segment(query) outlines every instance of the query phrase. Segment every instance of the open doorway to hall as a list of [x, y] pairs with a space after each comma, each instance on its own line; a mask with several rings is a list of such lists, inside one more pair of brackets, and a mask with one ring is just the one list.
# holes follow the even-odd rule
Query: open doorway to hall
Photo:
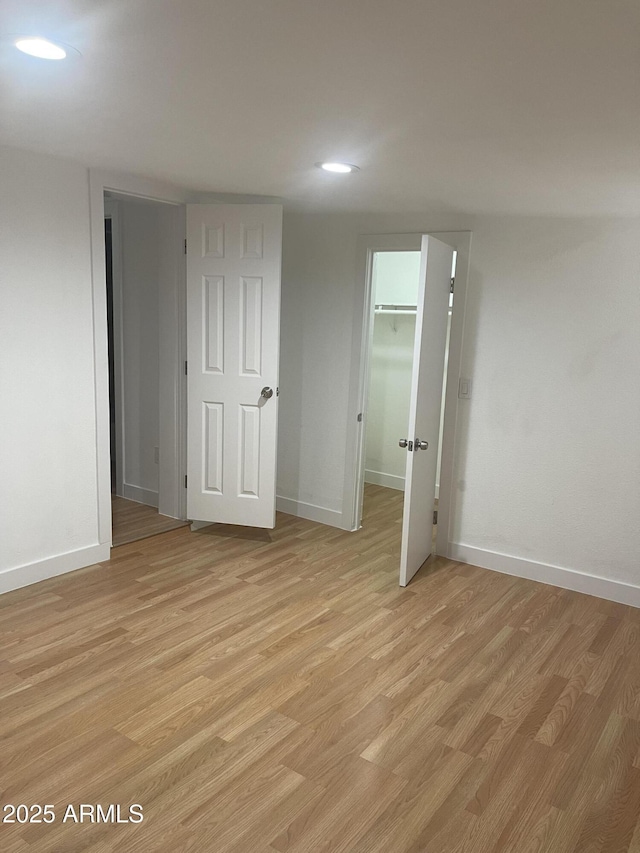
[[109, 377], [110, 461], [113, 547], [183, 526], [188, 522], [158, 511], [164, 497], [160, 470], [161, 452], [160, 308], [162, 280], [167, 273], [166, 239], [171, 225], [171, 211], [167, 205], [131, 196], [107, 193], [104, 200], [105, 256]]
[[[397, 549], [400, 550], [407, 455], [406, 444], [415, 438], [407, 434], [415, 353], [416, 324], [421, 258], [420, 251], [375, 251], [372, 258], [371, 279], [373, 315], [368, 354], [368, 383], [364, 461], [364, 490], [362, 525], [375, 524], [378, 517], [398, 521], [389, 528], [397, 532]], [[453, 301], [453, 286], [449, 298], [444, 365], [440, 398], [437, 402], [440, 413], [435, 491], [433, 509], [432, 553], [435, 553], [446, 382]], [[454, 250], [451, 277], [453, 285], [457, 254]]]

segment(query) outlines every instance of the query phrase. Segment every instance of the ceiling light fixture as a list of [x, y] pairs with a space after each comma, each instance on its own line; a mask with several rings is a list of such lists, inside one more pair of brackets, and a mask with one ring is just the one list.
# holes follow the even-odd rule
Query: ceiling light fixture
[[68, 52], [60, 45], [39, 37], [18, 38], [15, 42], [16, 48], [26, 54], [39, 58], [51, 60], [60, 60], [66, 58]]
[[326, 171], [334, 173], [345, 174], [359, 171], [359, 167], [352, 164], [337, 162], [322, 162], [315, 164], [320, 168]]

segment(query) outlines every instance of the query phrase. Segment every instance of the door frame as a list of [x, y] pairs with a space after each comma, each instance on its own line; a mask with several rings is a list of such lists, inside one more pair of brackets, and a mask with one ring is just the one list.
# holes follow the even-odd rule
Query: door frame
[[115, 472], [116, 476], [115, 491], [116, 495], [123, 496], [124, 478], [124, 456], [125, 452], [124, 429], [123, 384], [123, 328], [122, 299], [122, 259], [120, 235], [120, 214], [119, 205], [116, 200], [109, 200], [104, 202], [104, 219], [111, 219], [112, 257], [113, 334], [114, 348], [113, 358], [114, 382], [115, 440]]
[[448, 557], [453, 503], [453, 487], [458, 396], [458, 380], [460, 375], [471, 240], [471, 231], [429, 231], [415, 233], [371, 235], [361, 235], [358, 240], [358, 272], [352, 350], [348, 419], [349, 423], [344, 500], [345, 512], [350, 512], [352, 532], [360, 528], [365, 471], [366, 419], [358, 420], [358, 415], [367, 411], [371, 348], [374, 313], [372, 282], [373, 255], [377, 252], [392, 251], [420, 251], [423, 233], [449, 244], [457, 251], [456, 275], [450, 337], [441, 462], [436, 553]]
[[186, 355], [185, 290], [185, 257], [181, 248], [185, 233], [184, 207], [187, 201], [186, 194], [174, 186], [129, 175], [89, 169], [89, 205], [92, 281], [95, 403], [96, 471], [98, 506], [98, 539], [100, 544], [112, 545], [108, 346], [104, 228], [104, 193], [109, 191], [177, 206], [183, 211], [176, 218], [176, 276], [172, 286], [161, 293], [160, 320], [160, 368], [161, 420], [160, 483], [165, 482], [169, 507], [174, 509], [175, 517], [186, 518], [186, 493], [183, 476], [186, 469], [186, 385], [184, 371]]

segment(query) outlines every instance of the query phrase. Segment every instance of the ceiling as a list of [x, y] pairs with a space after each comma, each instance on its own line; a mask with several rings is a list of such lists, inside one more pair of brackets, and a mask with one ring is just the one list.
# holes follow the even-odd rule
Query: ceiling
[[[296, 209], [385, 212], [445, 211], [470, 213], [560, 215], [640, 215], [640, 2], [636, 0], [43, 0], [3, 0], [0, 9], [0, 143], [60, 155], [97, 167], [127, 171], [168, 181], [191, 190], [280, 196]], [[42, 34], [72, 44], [83, 57], [56, 63], [28, 58], [12, 48], [10, 33]], [[328, 158], [359, 164], [358, 174], [334, 177], [312, 165]]]

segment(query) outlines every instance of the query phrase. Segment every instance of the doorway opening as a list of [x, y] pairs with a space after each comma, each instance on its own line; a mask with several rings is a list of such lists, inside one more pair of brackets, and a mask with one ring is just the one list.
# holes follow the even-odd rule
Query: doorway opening
[[[381, 518], [397, 520], [398, 550], [400, 541], [405, 483], [406, 451], [399, 443], [407, 441], [414, 354], [421, 256], [419, 251], [406, 250], [386, 251], [372, 251], [371, 264], [371, 294], [373, 313], [367, 359], [368, 389], [366, 399], [364, 457], [364, 485], [362, 501], [362, 525], [374, 524]], [[453, 257], [441, 398], [435, 497], [434, 501], [432, 544], [435, 553], [444, 421], [444, 409], [455, 274], [457, 254], [454, 250]]]
[[[455, 487], [456, 422], [459, 405], [459, 389], [464, 387], [461, 376], [464, 321], [472, 232], [429, 231], [424, 233], [363, 235], [357, 240], [361, 287], [356, 290], [349, 397], [349, 438], [346, 450], [344, 505], [350, 516], [350, 530], [357, 531], [362, 525], [363, 497], [365, 485], [365, 459], [371, 340], [374, 326], [376, 301], [372, 290], [375, 253], [420, 251], [421, 258], [410, 405], [409, 435], [398, 437], [398, 441], [406, 439], [405, 491], [401, 525], [401, 557], [399, 563], [399, 585], [405, 586], [433, 552], [432, 525], [438, 457], [440, 462], [436, 556], [448, 556], [458, 493]], [[451, 304], [451, 275], [454, 251], [456, 255], [455, 312]], [[442, 392], [445, 373], [447, 377], [444, 416], [442, 410]], [[445, 350], [449, 338], [447, 366], [445, 371]], [[448, 334], [448, 311], [452, 314]], [[470, 389], [470, 379], [465, 379], [464, 385]]]
[[171, 409], [179, 402], [179, 390], [163, 376], [161, 327], [166, 290], [174, 290], [177, 270], [175, 252], [167, 249], [173, 242], [178, 211], [175, 207], [146, 199], [109, 192], [104, 198], [105, 258], [109, 378], [110, 461], [113, 547], [187, 525], [170, 485], [179, 477], [175, 460], [167, 450], [163, 414], [169, 394]]

